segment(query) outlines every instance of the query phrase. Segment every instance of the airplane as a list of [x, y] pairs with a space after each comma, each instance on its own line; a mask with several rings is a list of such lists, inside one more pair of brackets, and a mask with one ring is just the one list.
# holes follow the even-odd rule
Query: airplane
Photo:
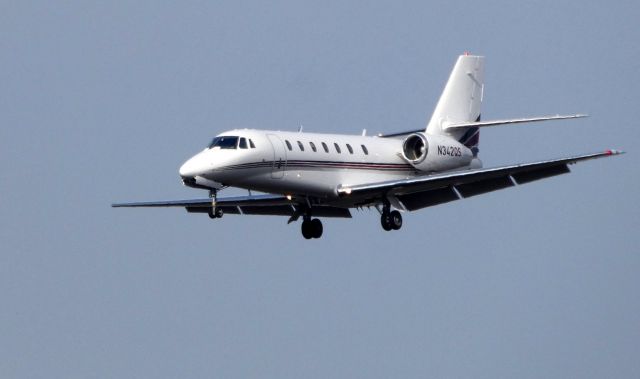
[[[582, 161], [622, 154], [619, 150], [607, 150], [595, 153], [485, 169], [478, 156], [479, 132], [484, 127], [587, 117], [582, 114], [562, 115], [481, 121], [481, 106], [484, 94], [484, 57], [466, 53], [458, 58], [426, 128], [389, 134], [367, 135], [350, 135], [247, 129], [230, 130], [217, 135], [206, 148], [185, 162], [178, 170], [185, 186], [209, 191], [209, 197], [197, 199], [112, 204], [113, 207], [183, 207], [190, 213], [203, 213], [214, 219], [221, 218], [224, 214], [289, 216], [288, 224], [302, 218], [301, 231], [305, 239], [320, 238], [324, 232], [320, 218], [340, 217], [351, 218], [351, 209], [375, 207], [379, 212], [381, 225], [385, 231], [400, 229], [403, 223], [402, 212], [413, 211], [571, 172], [568, 165]], [[249, 190], [249, 195], [219, 198], [217, 193], [228, 186]]]

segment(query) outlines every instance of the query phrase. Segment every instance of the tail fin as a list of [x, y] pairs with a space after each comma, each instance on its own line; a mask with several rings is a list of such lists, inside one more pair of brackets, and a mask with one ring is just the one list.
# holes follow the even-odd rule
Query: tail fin
[[484, 79], [484, 57], [465, 54], [459, 57], [451, 73], [448, 81], [439, 100], [425, 131], [430, 134], [447, 135], [457, 140], [472, 150], [475, 156], [478, 152], [479, 132], [478, 127], [460, 128], [444, 130], [450, 124], [480, 121], [481, 105], [483, 99]]

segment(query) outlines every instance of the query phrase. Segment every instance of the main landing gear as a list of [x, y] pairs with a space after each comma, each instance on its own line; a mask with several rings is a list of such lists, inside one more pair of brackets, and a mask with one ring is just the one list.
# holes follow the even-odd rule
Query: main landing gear
[[383, 210], [381, 214], [381, 226], [385, 231], [398, 230], [402, 227], [403, 219], [402, 221], [402, 216], [400, 212], [396, 210], [390, 212], [390, 205], [386, 203], [383, 207]]
[[301, 228], [302, 234], [305, 239], [318, 238], [322, 236], [323, 231], [323, 227], [322, 222], [318, 219], [313, 219], [309, 216], [305, 216]]

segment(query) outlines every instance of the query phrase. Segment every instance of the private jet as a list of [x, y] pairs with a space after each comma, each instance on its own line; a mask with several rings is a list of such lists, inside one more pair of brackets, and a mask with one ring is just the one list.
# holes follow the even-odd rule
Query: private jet
[[[320, 238], [324, 232], [320, 218], [340, 217], [349, 219], [354, 208], [376, 208], [380, 214], [380, 224], [385, 231], [399, 230], [403, 223], [402, 212], [412, 211], [519, 185], [570, 172], [569, 165], [582, 161], [622, 154], [621, 150], [610, 150], [562, 158], [485, 169], [478, 156], [479, 132], [484, 127], [587, 117], [582, 114], [563, 115], [482, 121], [480, 114], [484, 93], [484, 57], [465, 53], [458, 58], [426, 128], [389, 134], [367, 135], [348, 135], [249, 129], [230, 130], [217, 135], [206, 148], [185, 162], [178, 171], [185, 186], [208, 191], [208, 197], [197, 199], [112, 204], [113, 207], [184, 207], [189, 213], [202, 213], [219, 220], [224, 214], [247, 215], [274, 215], [288, 217], [288, 224], [302, 218], [301, 231], [305, 239]], [[218, 197], [219, 192], [229, 186], [249, 190], [248, 196]]]

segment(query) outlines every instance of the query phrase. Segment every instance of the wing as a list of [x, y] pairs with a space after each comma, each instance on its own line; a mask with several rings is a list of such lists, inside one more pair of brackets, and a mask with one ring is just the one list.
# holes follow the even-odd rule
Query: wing
[[582, 161], [615, 155], [623, 153], [615, 150], [608, 150], [604, 152], [559, 159], [514, 165], [494, 168], [460, 171], [401, 180], [388, 181], [361, 185], [343, 185], [338, 188], [338, 195], [345, 199], [352, 198], [362, 204], [378, 203], [380, 199], [385, 197], [399, 200], [406, 210], [410, 211], [477, 195], [554, 176], [570, 172], [568, 165]]
[[[255, 195], [253, 196], [242, 196], [222, 198], [216, 199], [215, 204], [216, 209], [220, 209], [226, 214], [259, 215], [269, 215], [288, 216], [295, 220], [302, 212], [301, 207], [294, 201], [284, 196], [274, 195]], [[178, 200], [147, 202], [142, 202], [120, 203], [112, 204], [112, 207], [184, 207], [189, 213], [208, 213], [214, 204], [213, 199], [209, 198], [202, 199]], [[325, 206], [314, 206], [312, 210], [313, 215], [319, 217], [338, 217], [351, 218], [350, 210], [344, 208]]]

